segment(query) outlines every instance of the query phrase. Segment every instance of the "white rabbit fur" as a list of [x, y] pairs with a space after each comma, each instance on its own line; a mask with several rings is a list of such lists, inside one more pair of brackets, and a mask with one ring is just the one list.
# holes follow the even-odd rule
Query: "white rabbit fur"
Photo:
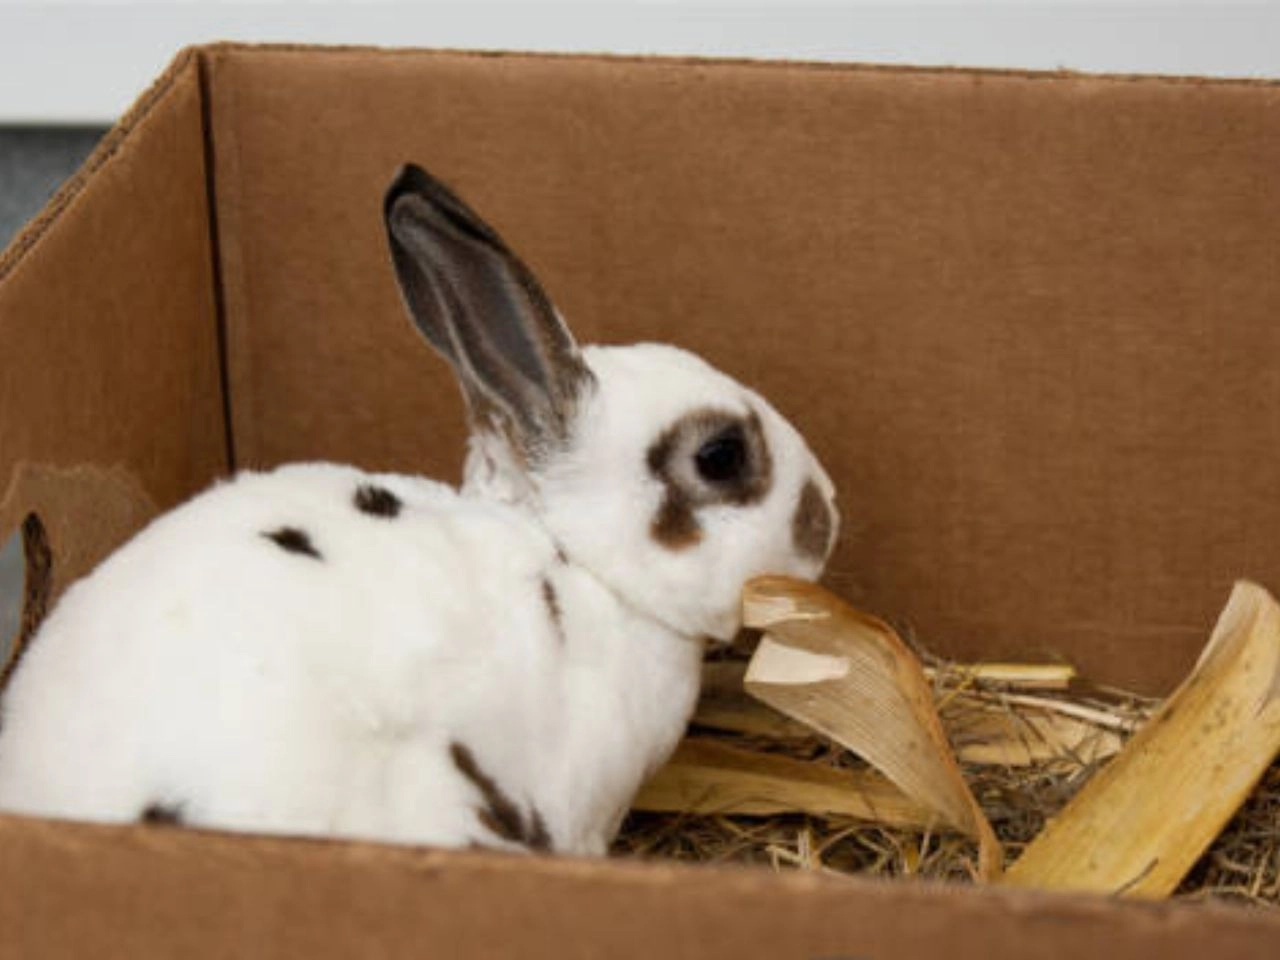
[[[664, 345], [574, 348], [582, 383], [560, 446], [521, 444], [508, 418], [483, 416], [495, 380], [452, 358], [472, 405], [474, 433], [461, 491], [430, 480], [317, 463], [239, 474], [158, 519], [67, 593], [39, 631], [0, 702], [0, 810], [82, 819], [128, 822], [158, 811], [188, 824], [255, 831], [331, 835], [454, 846], [478, 845], [592, 854], [604, 853], [641, 781], [673, 750], [695, 704], [704, 636], [727, 638], [738, 628], [738, 598], [745, 579], [764, 571], [816, 577], [836, 532], [831, 483], [796, 431], [760, 397], [688, 353]], [[768, 483], [734, 502], [683, 503], [676, 482], [655, 474], [655, 439], [692, 412], [709, 410], [722, 419], [755, 417]], [[800, 503], [821, 494], [820, 543], [796, 546]], [[674, 498], [671, 537], [657, 535], [664, 498]], [[360, 490], [383, 499], [357, 509]], [[421, 327], [422, 302], [405, 293]]]

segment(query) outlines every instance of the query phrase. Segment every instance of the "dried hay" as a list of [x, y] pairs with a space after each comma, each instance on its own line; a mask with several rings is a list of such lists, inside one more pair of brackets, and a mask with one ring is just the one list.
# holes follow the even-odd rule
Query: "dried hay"
[[[1007, 681], [923, 654], [940, 714], [974, 795], [993, 826], [1007, 862], [1015, 862], [1025, 846], [1158, 706], [1158, 701], [1073, 681], [1063, 690], [1041, 689], [1043, 684]], [[638, 810], [629, 816], [613, 848], [616, 855], [715, 863], [753, 864], [775, 869], [970, 882], [977, 875], [977, 843], [955, 833], [885, 825], [850, 816], [783, 813], [752, 815], [681, 811], [649, 812]], [[690, 742], [710, 741], [730, 748], [783, 757], [815, 766], [874, 773], [854, 755], [797, 724], [772, 713], [739, 692], [750, 645], [748, 641], [717, 655], [707, 663], [705, 693], [690, 733]], [[1267, 772], [1252, 796], [1186, 878], [1175, 896], [1195, 900], [1223, 900], [1280, 907], [1280, 767], [1279, 763]]]

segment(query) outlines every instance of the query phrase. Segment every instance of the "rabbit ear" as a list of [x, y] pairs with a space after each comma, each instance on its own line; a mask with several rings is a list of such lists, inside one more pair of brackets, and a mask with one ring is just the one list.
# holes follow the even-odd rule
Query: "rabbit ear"
[[495, 420], [527, 457], [564, 444], [579, 396], [592, 378], [573, 340], [531, 271], [511, 252], [499, 235], [453, 192], [418, 166], [405, 165], [387, 192], [383, 214], [402, 295], [417, 327], [455, 368], [474, 416], [480, 421]]

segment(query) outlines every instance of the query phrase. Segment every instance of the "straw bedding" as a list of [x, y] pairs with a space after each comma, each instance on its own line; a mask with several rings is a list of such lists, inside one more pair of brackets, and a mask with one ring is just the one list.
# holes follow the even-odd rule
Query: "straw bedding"
[[[887, 877], [917, 877], [970, 883], [976, 872], [977, 844], [961, 835], [896, 829], [843, 817], [820, 817], [796, 813], [764, 816], [632, 812], [613, 848], [616, 855], [703, 862], [753, 864], [776, 870], [802, 870]], [[1118, 746], [1154, 709], [1158, 703], [1120, 692], [1074, 684], [1068, 690], [1025, 696], [994, 685], [982, 689], [962, 667], [923, 657], [931, 665], [939, 711], [961, 756], [962, 770], [1001, 842], [1007, 864], [1016, 860], [1024, 846], [1107, 759], [1077, 745], [1048, 751], [1052, 756], [1024, 765], [966, 762], [961, 747], [968, 711], [988, 717], [992, 710], [1005, 711], [1013, 728], [1023, 730], [1029, 742], [1043, 737], [1025, 717], [1044, 713], [1046, 703], [1095, 721], [1099, 732]], [[1280, 766], [1270, 768], [1253, 795], [1187, 877], [1176, 895], [1184, 899], [1234, 901], [1273, 907], [1280, 906]], [[856, 756], [817, 735], [767, 737], [701, 728], [696, 717], [691, 736], [711, 737], [745, 749], [779, 753], [814, 764], [854, 768], [863, 764]], [[746, 660], [741, 648], [728, 656]]]

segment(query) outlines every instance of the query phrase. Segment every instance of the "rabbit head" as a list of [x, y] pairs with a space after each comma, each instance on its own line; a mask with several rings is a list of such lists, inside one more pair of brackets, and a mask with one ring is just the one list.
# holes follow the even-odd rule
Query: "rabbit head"
[[393, 259], [405, 303], [417, 327], [454, 368], [468, 404], [472, 428], [464, 491], [518, 505], [532, 513], [567, 560], [589, 571], [632, 608], [685, 635], [729, 639], [740, 627], [740, 590], [750, 577], [769, 572], [814, 579], [822, 570], [839, 525], [831, 481], [800, 435], [764, 398], [685, 350], [658, 344], [579, 348], [532, 273], [495, 232], [450, 190], [417, 166], [407, 166], [387, 193], [384, 212]]

